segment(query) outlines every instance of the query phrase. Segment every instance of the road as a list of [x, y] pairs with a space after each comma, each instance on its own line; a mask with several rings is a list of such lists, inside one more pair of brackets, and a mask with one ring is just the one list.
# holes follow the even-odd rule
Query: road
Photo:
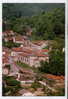
[[40, 81], [38, 82], [44, 86], [47, 86], [47, 88], [55, 92], [56, 90], [48, 85], [44, 82], [42, 81]]

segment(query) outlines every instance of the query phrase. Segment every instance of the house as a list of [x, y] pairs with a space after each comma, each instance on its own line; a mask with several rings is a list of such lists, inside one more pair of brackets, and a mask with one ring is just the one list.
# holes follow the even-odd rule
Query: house
[[[25, 81], [25, 83], [29, 83], [30, 84], [34, 79], [34, 75], [35, 75], [32, 70], [23, 68], [19, 68], [20, 73], [20, 77], [19, 75], [18, 80], [21, 81]], [[31, 76], [30, 77], [30, 75], [31, 75]], [[22, 83], [23, 83], [24, 82], [22, 82]]]
[[2, 73], [5, 75], [8, 75], [9, 73], [9, 67], [8, 66], [10, 65], [5, 65], [7, 66], [3, 67]]
[[13, 42], [21, 44], [23, 44], [24, 40], [23, 36], [19, 35], [17, 36], [15, 36], [14, 40], [13, 38]]
[[23, 96], [35, 96], [33, 93], [25, 89], [21, 89], [18, 93]]
[[31, 43], [27, 36], [23, 35], [25, 36], [19, 35], [18, 35], [14, 37], [13, 42], [16, 43], [21, 44], [22, 48], [24, 46], [31, 46]]
[[36, 66], [34, 67], [40, 66], [40, 61], [43, 61], [41, 60], [45, 61], [49, 61], [49, 59], [48, 50], [43, 50], [45, 49], [41, 50], [34, 50], [27, 47], [21, 47], [17, 48], [13, 48], [12, 51], [11, 56], [16, 56], [16, 58], [14, 58], [14, 60], [22, 62], [29, 65], [30, 66]]
[[15, 56], [19, 54], [17, 53], [22, 53], [22, 47], [18, 47], [17, 48], [13, 48], [12, 47], [11, 56]]
[[1, 72], [5, 75], [8, 75], [9, 73], [10, 63], [9, 62], [10, 50], [8, 48], [4, 47], [3, 46], [2, 58], [2, 65], [3, 71]]
[[37, 40], [39, 41], [33, 41], [31, 45], [32, 48], [37, 49], [41, 49], [48, 46], [48, 41], [40, 40], [42, 41]]
[[14, 36], [15, 33], [11, 30], [6, 30], [8, 31], [3, 32], [3, 37], [12, 36]]
[[5, 37], [4, 40], [5, 42], [12, 41], [13, 41], [13, 37]]
[[3, 47], [2, 58], [2, 64], [4, 68], [5, 65], [9, 65], [9, 61], [10, 51], [8, 48]]
[[57, 80], [64, 80], [65, 79], [64, 76], [60, 75], [62, 76], [58, 76], [50, 74], [44, 74], [43, 77], [48, 79]]
[[23, 52], [26, 53], [31, 53], [32, 51], [33, 50], [29, 47], [19, 47], [15, 48], [12, 48], [11, 55], [12, 56], [18, 55], [18, 54]]
[[34, 96], [36, 95], [30, 92], [27, 92], [22, 95], [23, 96]]
[[10, 49], [6, 47], [3, 47], [2, 50], [2, 52], [9, 53], [10, 51]]
[[3, 33], [2, 37], [3, 35], [3, 39], [5, 42], [12, 41], [14, 40], [14, 36], [15, 34], [12, 30], [8, 30], [4, 32]]
[[2, 65], [3, 71], [1, 72], [5, 75], [8, 75], [10, 66], [9, 60], [8, 56], [4, 56], [6, 55], [8, 54], [6, 54], [4, 55], [3, 56], [2, 61]]
[[8, 57], [3, 57], [2, 62], [3, 67], [6, 67], [4, 66], [9, 65], [9, 61]]

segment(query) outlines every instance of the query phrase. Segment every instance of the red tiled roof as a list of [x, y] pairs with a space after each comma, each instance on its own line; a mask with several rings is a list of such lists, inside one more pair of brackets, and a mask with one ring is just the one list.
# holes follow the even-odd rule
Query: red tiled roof
[[3, 34], [8, 34], [14, 31], [10, 30], [5, 30], [7, 31], [3, 32]]
[[2, 52], [3, 56], [4, 57], [8, 57], [10, 55], [10, 51], [7, 49], [3, 49], [4, 55]]
[[23, 52], [31, 54], [32, 52], [33, 54], [33, 50], [32, 49], [24, 48], [23, 47]]
[[22, 48], [20, 47], [16, 47], [18, 48], [12, 48], [12, 51], [18, 52], [22, 52]]
[[49, 52], [49, 50], [47, 49], [42, 49], [41, 52]]
[[9, 48], [3, 47], [3, 51], [8, 52], [9, 50]]
[[50, 55], [42, 53], [46, 51], [45, 50], [41, 51], [43, 50], [36, 50], [38, 51], [34, 51], [34, 53], [36, 56], [43, 57], [48, 57]]
[[22, 56], [26, 56], [26, 57], [30, 55], [27, 53], [23, 53], [23, 52], [18, 55]]
[[17, 48], [12, 48], [13, 51], [20, 52], [31, 53], [32, 51], [32, 49], [27, 48], [23, 47], [19, 47]]
[[64, 81], [64, 76], [59, 76], [48, 74], [44, 75], [43, 76], [49, 79], [59, 80], [63, 79]]
[[17, 41], [24, 41], [23, 37], [21, 36], [16, 36], [15, 39]]
[[47, 45], [47, 41], [45, 42], [45, 40], [39, 40], [37, 41], [33, 41], [33, 43], [39, 46], [40, 46], [45, 43], [46, 43]]
[[9, 63], [9, 62], [8, 58], [3, 58], [2, 62], [5, 63]]
[[41, 53], [36, 53], [36, 56], [41, 57], [47, 57], [49, 56]]
[[7, 54], [7, 53], [2, 56], [8, 58], [9, 54]]
[[[31, 49], [23, 47], [18, 47], [20, 48], [13, 48], [12, 50], [16, 52], [22, 52], [21, 56], [22, 55], [26, 55], [24, 56], [28, 55], [26, 56], [33, 55], [40, 57], [48, 57], [48, 55], [43, 54], [42, 51], [36, 50], [38, 51], [34, 51]], [[43, 50], [44, 52], [49, 50]]]

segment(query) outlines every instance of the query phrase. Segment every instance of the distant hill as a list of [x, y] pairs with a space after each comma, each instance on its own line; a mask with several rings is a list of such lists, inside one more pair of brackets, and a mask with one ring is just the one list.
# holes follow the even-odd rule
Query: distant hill
[[17, 17], [28, 16], [37, 15], [41, 12], [45, 11], [45, 12], [53, 9], [54, 8], [61, 8], [65, 6], [64, 4], [60, 3], [10, 3], [12, 4], [8, 3], [3, 3], [3, 18], [5, 19], [9, 19], [13, 16]]

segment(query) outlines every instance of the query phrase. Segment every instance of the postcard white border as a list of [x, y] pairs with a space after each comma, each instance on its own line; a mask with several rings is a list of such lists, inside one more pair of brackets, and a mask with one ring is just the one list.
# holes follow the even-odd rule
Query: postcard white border
[[[0, 0], [0, 99], [7, 98], [5, 99], [10, 99], [8, 98], [12, 99], [12, 98], [16, 99], [21, 98], [19, 99], [25, 98], [23, 99], [28, 99], [32, 98], [32, 99], [36, 98], [43, 99], [41, 98], [45, 99], [43, 98], [48, 99], [67, 99], [67, 60], [68, 62], [67, 57], [67, 1], [65, 0]], [[13, 97], [14, 96], [10, 97], [6, 96], [8, 97], [3, 97], [1, 93], [2, 93], [2, 3], [65, 3], [66, 7], [64, 8], [66, 9], [65, 12], [66, 12], [65, 15], [65, 52], [66, 50], [65, 55], [65, 60], [66, 58], [65, 63], [66, 66], [65, 71], [66, 75], [65, 80], [65, 90], [66, 88], [65, 92], [65, 96], [59, 96], [61, 97], [57, 96], [53, 96], [49, 97], [51, 96], [47, 96], [43, 97], [45, 96], [41, 97], [25, 97], [19, 96], [19, 97], [17, 96]]]
[[57, 3], [63, 3], [67, 1], [65, 0], [0, 0], [4, 3], [8, 3], [6, 2], [10, 3], [14, 2], [13, 3], [19, 2], [17, 3], [45, 3], [43, 2], [47, 3], [51, 3], [49, 2], [54, 3], [52, 2]]

